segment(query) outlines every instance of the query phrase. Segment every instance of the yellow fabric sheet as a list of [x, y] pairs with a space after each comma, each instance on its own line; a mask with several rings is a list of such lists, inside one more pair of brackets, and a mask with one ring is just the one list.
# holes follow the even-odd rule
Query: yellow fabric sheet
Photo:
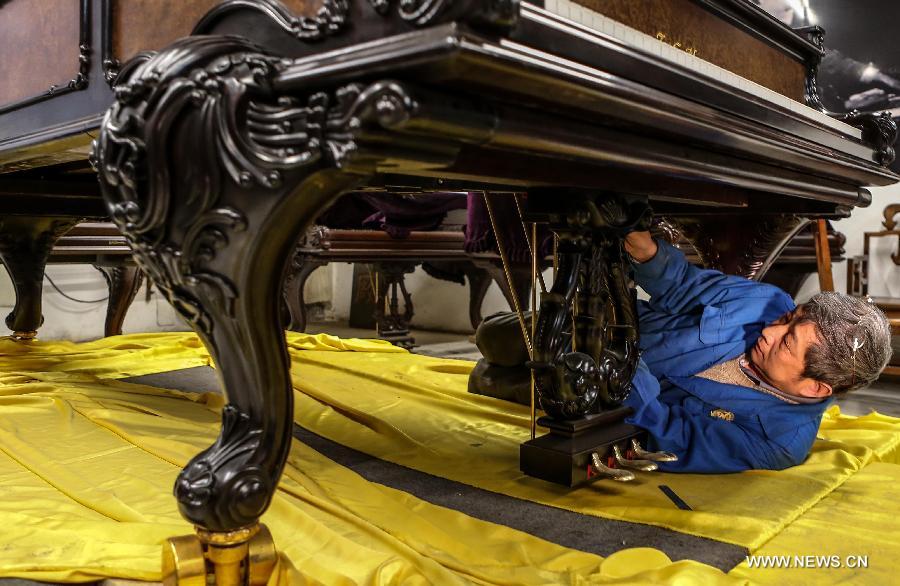
[[[298, 422], [317, 433], [388, 460], [492, 490], [590, 514], [655, 524], [748, 546], [754, 553], [865, 555], [884, 572], [849, 576], [889, 577], [900, 550], [889, 521], [897, 517], [898, 433], [900, 420], [875, 414], [853, 419], [830, 409], [808, 463], [790, 470], [717, 476], [643, 474], [635, 485], [600, 483], [574, 492], [521, 476], [517, 469], [518, 444], [528, 433], [527, 409], [464, 392], [471, 363], [416, 356], [378, 342], [289, 334]], [[219, 395], [186, 395], [108, 379], [208, 364], [208, 357], [190, 334], [115, 337], [90, 344], [40, 343], [0, 347], [0, 494], [12, 496], [0, 500], [0, 574], [51, 580], [86, 580], [106, 576], [158, 580], [159, 545], [165, 537], [190, 532], [176, 511], [170, 487], [183, 463], [212, 440], [218, 428]], [[655, 550], [624, 550], [604, 560], [429, 504], [408, 495], [368, 482], [297, 442], [273, 506], [265, 517], [283, 554], [276, 582], [337, 584], [442, 583], [672, 583], [795, 582], [815, 575], [816, 582], [837, 583], [849, 575], [832, 570], [735, 568], [729, 575], [695, 562], [672, 563]], [[667, 483], [697, 511], [679, 512], [656, 488]], [[883, 532], [868, 539], [866, 531]]]
[[18, 372], [58, 372], [90, 374], [100, 378], [123, 378], [206, 365], [210, 364], [209, 354], [194, 333], [172, 333], [134, 334], [104, 338], [95, 341], [78, 343], [66, 341], [18, 341], [8, 337], [0, 338], [0, 376]]
[[[754, 471], [730, 475], [640, 474], [634, 483], [601, 482], [574, 490], [526, 477], [518, 470], [519, 444], [529, 438], [529, 408], [481, 396], [474, 396], [465, 391], [472, 362], [411, 355], [386, 356], [367, 353], [344, 353], [333, 357], [314, 352], [292, 352], [292, 375], [296, 392], [295, 421], [308, 429], [350, 447], [405, 466], [503, 494], [602, 517], [657, 525], [754, 549], [761, 545], [870, 461], [896, 452], [898, 420], [877, 415], [855, 420], [830, 412], [826, 434], [832, 440], [816, 442], [809, 459], [801, 466], [782, 471]], [[667, 484], [695, 510], [680, 511], [659, 489], [658, 484]]]
[[[1, 576], [56, 581], [85, 581], [108, 577], [159, 581], [161, 544], [168, 537], [192, 532], [179, 516], [170, 488], [187, 459], [212, 441], [219, 427], [220, 395], [192, 395], [93, 377], [83, 372], [68, 375], [52, 372], [8, 377], [0, 382], [0, 540], [0, 572]], [[272, 584], [733, 584], [744, 583], [691, 560], [672, 563], [659, 551], [646, 549], [624, 550], [606, 559], [561, 547], [514, 530], [475, 519], [367, 481], [295, 441], [278, 493], [263, 520], [271, 529], [282, 557]], [[315, 340], [302, 340], [302, 344], [318, 345]]]
[[[811, 584], [862, 584], [879, 585], [898, 584], [898, 556], [900, 549], [900, 532], [897, 519], [900, 500], [900, 465], [874, 462], [862, 470], [808, 511], [778, 535], [753, 554], [760, 556], [774, 556], [768, 563], [788, 563], [788, 568], [750, 568], [746, 561], [731, 571], [730, 576], [749, 580], [756, 584], [807, 586]], [[819, 560], [798, 559], [794, 556], [820, 556]], [[860, 557], [864, 557], [868, 567], [861, 567]]]

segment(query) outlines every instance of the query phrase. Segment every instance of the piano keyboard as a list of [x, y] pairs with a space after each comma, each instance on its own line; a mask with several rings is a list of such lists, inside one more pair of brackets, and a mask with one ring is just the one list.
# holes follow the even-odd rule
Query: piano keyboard
[[578, 24], [593, 31], [613, 38], [632, 49], [643, 52], [651, 56], [662, 60], [674, 67], [686, 69], [696, 76], [708, 78], [751, 95], [762, 102], [790, 111], [802, 118], [811, 119], [845, 135], [861, 140], [861, 130], [851, 126], [734, 73], [674, 47], [653, 37], [568, 0], [545, 0], [545, 9], [527, 3], [527, 9], [546, 16], [548, 12]]

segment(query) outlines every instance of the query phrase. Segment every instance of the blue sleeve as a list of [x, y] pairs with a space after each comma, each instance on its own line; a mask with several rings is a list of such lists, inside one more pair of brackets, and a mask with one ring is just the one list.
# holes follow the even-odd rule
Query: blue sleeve
[[660, 463], [660, 470], [674, 472], [709, 473], [726, 473], [754, 469], [781, 469], [791, 464], [776, 454], [763, 438], [756, 436], [733, 422], [689, 412], [679, 405], [670, 405], [660, 401], [660, 383], [650, 372], [642, 360], [633, 381], [633, 390], [624, 403], [635, 411], [625, 421], [648, 431], [653, 441], [651, 449], [671, 452], [678, 456], [678, 462]]
[[633, 263], [636, 283], [650, 296], [649, 306], [652, 310], [670, 314], [686, 313], [707, 305], [715, 305], [732, 300], [750, 296], [759, 297], [762, 291], [767, 296], [783, 296], [786, 306], [793, 308], [793, 300], [785, 293], [774, 286], [753, 281], [739, 276], [727, 275], [715, 270], [702, 269], [689, 264], [681, 251], [666, 242], [657, 240], [658, 252], [653, 258], [643, 263]]

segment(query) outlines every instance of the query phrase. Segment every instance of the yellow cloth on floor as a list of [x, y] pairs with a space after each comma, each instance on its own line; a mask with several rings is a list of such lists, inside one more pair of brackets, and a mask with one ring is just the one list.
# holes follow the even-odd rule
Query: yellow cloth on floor
[[49, 341], [38, 340], [20, 341], [7, 337], [0, 338], [0, 376], [18, 372], [53, 372], [84, 373], [103, 378], [122, 378], [156, 373], [210, 364], [209, 353], [194, 333], [176, 332], [170, 333], [135, 334], [108, 337], [89, 342]]
[[[603, 482], [575, 491], [522, 477], [518, 470], [518, 443], [529, 435], [527, 409], [464, 391], [471, 363], [415, 356], [381, 342], [288, 334], [297, 404], [296, 419], [307, 428], [362, 451], [444, 477], [584, 513], [667, 526], [677, 530], [746, 545], [758, 553], [811, 554], [810, 543], [838, 541], [845, 534], [860, 540], [859, 555], [896, 560], [900, 551], [893, 539], [862, 540], [867, 528], [890, 529], [898, 499], [882, 489], [896, 481], [896, 460], [898, 419], [875, 414], [853, 419], [830, 409], [808, 462], [783, 472], [758, 471], [724, 476], [642, 474], [633, 486]], [[114, 576], [158, 579], [159, 544], [164, 537], [190, 532], [176, 511], [170, 487], [183, 463], [212, 440], [218, 427], [218, 394], [188, 395], [92, 377], [114, 378], [206, 364], [207, 357], [191, 334], [122, 336], [90, 345], [36, 342], [13, 358], [0, 345], [0, 447], [7, 458], [0, 463], [1, 494], [13, 496], [0, 502], [0, 541], [0, 566], [4, 575], [53, 580]], [[279, 492], [266, 518], [284, 555], [278, 570], [280, 583], [465, 583], [595, 583], [619, 578], [622, 583], [725, 583], [721, 572], [693, 562], [672, 563], [655, 550], [624, 550], [606, 559], [568, 550], [503, 527], [478, 521], [362, 479], [296, 442]], [[782, 582], [786, 576], [809, 576], [810, 570], [761, 570], [743, 565], [731, 572], [731, 579]], [[657, 489], [667, 483], [697, 511], [678, 511]], [[823, 582], [839, 581], [845, 574], [821, 574]], [[839, 533], [825, 539], [814, 528]]]
[[[898, 559], [900, 552], [900, 532], [897, 528], [898, 506], [900, 502], [900, 465], [874, 462], [856, 474], [758, 550], [754, 552], [754, 556], [776, 556], [765, 561], [770, 564], [779, 563], [786, 564], [787, 568], [750, 568], [747, 560], [731, 571], [730, 576], [749, 580], [755, 584], [768, 584], [805, 586], [811, 584], [861, 584], [884, 585], [897, 583]], [[819, 560], [795, 559], [795, 556], [817, 556]], [[866, 567], [861, 567], [860, 557], [865, 558]]]
[[[880, 416], [859, 422], [845, 417], [832, 420], [826, 434], [847, 441], [817, 441], [808, 460], [800, 466], [781, 471], [751, 471], [738, 474], [712, 475], [640, 473], [634, 483], [601, 482], [574, 490], [524, 476], [519, 470], [519, 444], [529, 438], [529, 408], [468, 393], [466, 385], [472, 362], [426, 357], [412, 354], [391, 356], [363, 353], [344, 353], [336, 356], [294, 351], [292, 371], [296, 393], [295, 421], [306, 428], [335, 441], [392, 462], [492, 491], [600, 517], [655, 525], [756, 549], [883, 451], [886, 434], [879, 428], [900, 422]], [[679, 510], [658, 487], [666, 484], [695, 510]], [[871, 448], [865, 445], [866, 439], [876, 442]]]
[[[210, 393], [196, 395], [80, 375], [35, 374], [0, 383], [0, 520], [0, 575], [52, 581], [86, 581], [106, 577], [160, 580], [161, 545], [166, 537], [191, 533], [191, 527], [179, 516], [170, 487], [187, 459], [212, 442], [218, 430], [221, 396]], [[369, 482], [295, 441], [280, 487], [263, 521], [270, 527], [281, 556], [272, 584], [697, 584], [741, 584], [715, 569], [692, 561], [671, 562], [663, 553], [650, 549], [623, 550], [606, 559], [549, 543], [529, 535], [426, 503], [408, 494]]]
[[874, 412], [858, 417], [842, 415], [837, 405], [831, 407], [825, 413], [820, 428], [819, 435], [824, 441], [817, 443], [820, 447], [827, 444], [852, 453], [863, 462], [871, 460], [896, 464], [900, 464], [900, 418], [891, 417]]

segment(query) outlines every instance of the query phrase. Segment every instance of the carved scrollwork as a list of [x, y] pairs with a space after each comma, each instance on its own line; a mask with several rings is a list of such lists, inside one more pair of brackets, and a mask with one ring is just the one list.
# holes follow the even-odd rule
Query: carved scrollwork
[[[225, 405], [222, 414], [222, 427], [220, 435], [212, 446], [195, 457], [180, 474], [175, 485], [175, 494], [186, 516], [191, 519], [204, 518], [212, 526], [227, 526], [229, 521], [236, 518], [254, 518], [260, 516], [266, 507], [273, 488], [265, 473], [256, 466], [246, 466], [246, 456], [259, 449], [263, 431], [253, 424], [249, 416], [232, 405]], [[216, 498], [224, 494], [227, 498]]]
[[214, 23], [226, 13], [239, 9], [254, 9], [266, 15], [287, 32], [299, 40], [310, 42], [318, 41], [338, 33], [343, 30], [347, 22], [350, 8], [350, 0], [324, 0], [313, 17], [297, 16], [282, 3], [277, 0], [225, 0], [208, 12], [195, 27], [192, 34], [203, 34], [208, 32]]
[[[204, 334], [211, 334], [211, 319], [196, 300], [198, 287], [219, 301], [222, 307], [228, 308], [237, 292], [227, 278], [207, 268], [233, 233], [245, 230], [248, 222], [240, 210], [216, 205], [224, 179], [243, 188], [275, 189], [282, 185], [284, 171], [327, 163], [340, 168], [356, 149], [355, 136], [363, 119], [370, 118], [387, 127], [403, 121], [415, 110], [415, 103], [396, 82], [381, 82], [367, 86], [352, 84], [335, 91], [334, 98], [323, 92], [313, 94], [304, 101], [292, 97], [268, 98], [266, 83], [276, 72], [281, 60], [263, 54], [244, 41], [194, 37], [137, 66], [131, 79], [116, 86], [117, 103], [109, 112], [100, 138], [95, 144], [95, 160], [103, 160], [101, 171], [111, 215], [138, 253], [139, 263], [177, 310]], [[154, 104], [157, 115], [165, 117], [152, 125], [158, 127], [186, 111], [200, 112], [177, 136], [188, 143], [187, 151], [201, 154], [208, 159], [190, 174], [187, 185], [169, 185], [178, 164], [159, 169], [141, 191], [148, 161], [166, 161], [171, 137], [157, 133], [152, 143], [144, 136], [147, 123], [143, 116], [147, 104]], [[174, 198], [162, 196], [170, 188], [190, 202], [195, 216], [180, 245], [161, 242]], [[211, 59], [202, 67], [188, 68], [209, 50], [219, 52], [232, 48], [233, 52]], [[165, 247], [164, 262], [159, 259], [158, 245]], [[191, 52], [179, 50], [190, 45]]]
[[[836, 119], [862, 130], [862, 141], [874, 149], [873, 159], [882, 166], [889, 166], [895, 160], [895, 151], [893, 147], [897, 137], [898, 127], [889, 112], [861, 112], [854, 110], [842, 113], [831, 112], [822, 102], [817, 81], [819, 59], [807, 64], [807, 75], [805, 83], [805, 100], [808, 105]], [[808, 40], [824, 51], [824, 42], [825, 30], [818, 26], [811, 26], [797, 30], [806, 36]]]
[[[116, 102], [106, 116], [92, 154], [109, 212], [134, 249], [137, 263], [167, 299], [204, 339], [218, 365], [229, 397], [218, 442], [189, 462], [175, 487], [182, 513], [192, 522], [214, 531], [230, 531], [253, 524], [270, 500], [290, 445], [292, 404], [283, 336], [279, 329], [280, 271], [288, 262], [300, 231], [330, 199], [355, 185], [375, 168], [376, 159], [367, 159], [359, 141], [371, 130], [405, 123], [419, 108], [404, 86], [391, 80], [307, 93], [278, 94], [271, 83], [288, 62], [267, 54], [243, 38], [209, 36], [184, 38], [162, 52], [125, 65], [115, 88]], [[247, 360], [247, 351], [266, 357]]]
[[767, 214], [752, 216], [715, 216], [701, 220], [682, 218], [669, 220], [691, 244], [705, 267], [755, 280], [761, 280], [788, 242], [810, 221], [795, 214]]
[[588, 413], [599, 400], [601, 408], [617, 405], [627, 397], [638, 362], [638, 338], [636, 296], [629, 282], [620, 235], [623, 229], [644, 222], [649, 208], [643, 205], [619, 205], [619, 198], [612, 198], [599, 207], [592, 201], [585, 201], [568, 212], [565, 225], [551, 226], [559, 236], [557, 277], [549, 294], [543, 295], [534, 341], [535, 360], [531, 363], [535, 373], [535, 386], [542, 408], [551, 416], [558, 419], [576, 419]]

